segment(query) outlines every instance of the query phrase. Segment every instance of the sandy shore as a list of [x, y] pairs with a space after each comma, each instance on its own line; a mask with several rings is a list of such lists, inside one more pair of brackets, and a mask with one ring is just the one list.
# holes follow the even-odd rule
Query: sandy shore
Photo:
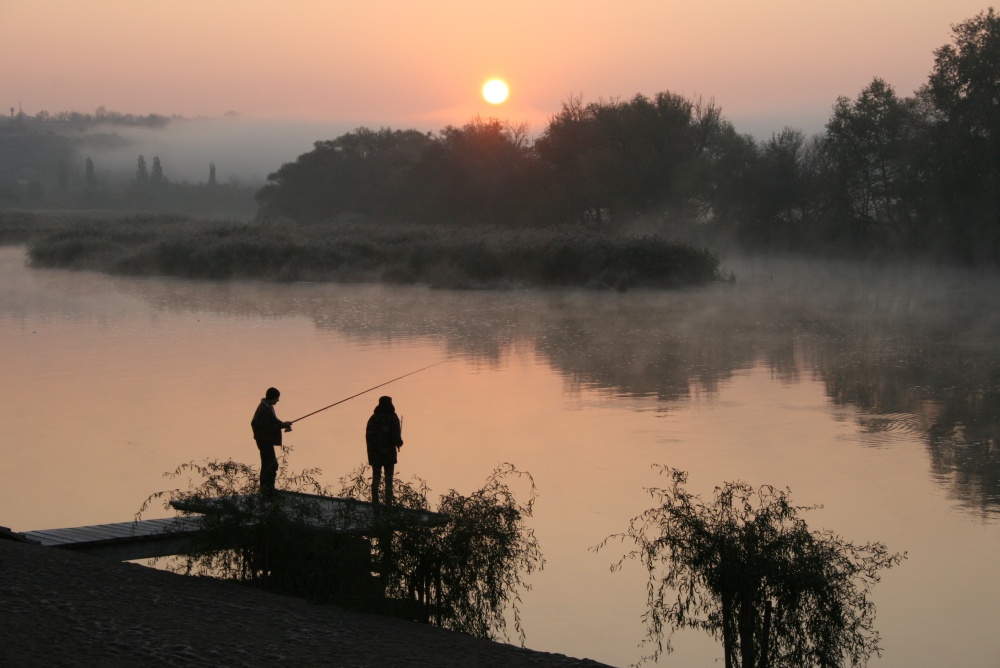
[[491, 642], [425, 625], [319, 605], [206, 578], [186, 577], [132, 564], [102, 560], [61, 550], [0, 540], [0, 666], [251, 666], [272, 665], [360, 667], [485, 666], [593, 667], [605, 664]]

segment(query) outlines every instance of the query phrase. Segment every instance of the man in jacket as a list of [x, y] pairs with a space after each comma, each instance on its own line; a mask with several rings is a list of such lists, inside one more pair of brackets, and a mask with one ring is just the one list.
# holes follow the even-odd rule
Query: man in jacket
[[401, 424], [393, 406], [391, 397], [382, 396], [367, 423], [366, 430], [366, 440], [368, 460], [372, 468], [372, 503], [377, 506], [380, 504], [379, 491], [383, 470], [385, 474], [385, 489], [384, 498], [386, 507], [393, 504], [393, 483], [394, 467], [397, 461], [397, 452], [403, 444], [401, 436]]
[[265, 396], [257, 407], [251, 422], [254, 437], [261, 457], [260, 490], [261, 494], [273, 494], [275, 490], [275, 483], [278, 465], [274, 447], [282, 445], [282, 431], [291, 432], [291, 422], [281, 421], [276, 415], [274, 407], [279, 400], [280, 393], [276, 388], [272, 387], [267, 389]]

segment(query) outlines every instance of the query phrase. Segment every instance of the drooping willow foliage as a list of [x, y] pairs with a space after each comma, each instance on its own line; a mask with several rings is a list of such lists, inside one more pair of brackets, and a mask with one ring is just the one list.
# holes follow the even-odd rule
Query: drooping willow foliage
[[[440, 497], [437, 511], [449, 516], [451, 521], [444, 525], [393, 533], [391, 542], [375, 541], [375, 550], [381, 563], [389, 563], [383, 574], [387, 596], [421, 602], [429, 622], [479, 637], [507, 639], [506, 614], [510, 610], [520, 641], [525, 641], [519, 608], [521, 591], [531, 590], [526, 577], [545, 565], [534, 531], [526, 525], [526, 519], [531, 517], [536, 496], [534, 480], [529, 473], [520, 471], [510, 464], [503, 464], [493, 471], [482, 487], [467, 496], [452, 490]], [[395, 499], [400, 507], [427, 509], [427, 490], [422, 480], [413, 484], [394, 480]], [[342, 479], [341, 495], [350, 498], [367, 498], [370, 488], [370, 477], [363, 466]], [[515, 483], [527, 488], [526, 501], [519, 501], [514, 491]]]
[[755, 488], [744, 482], [729, 482], [715, 489], [713, 501], [705, 502], [685, 489], [688, 473], [667, 467], [661, 469], [670, 479], [669, 487], [648, 490], [658, 504], [632, 520], [627, 531], [607, 538], [596, 549], [602, 549], [614, 538], [636, 546], [611, 568], [616, 571], [627, 560], [638, 560], [648, 571], [647, 640], [654, 648], [651, 660], [670, 650], [670, 633], [679, 628], [704, 630], [723, 643], [726, 668], [751, 668], [865, 665], [872, 654], [880, 654], [879, 636], [874, 627], [875, 607], [870, 597], [871, 587], [880, 580], [879, 571], [900, 564], [906, 554], [891, 553], [878, 541], [857, 546], [828, 531], [810, 531], [798, 512], [816, 508], [792, 505], [788, 491], [766, 485]]
[[339, 496], [346, 500], [343, 511], [332, 513], [312, 495], [334, 496], [331, 490], [318, 482], [319, 469], [309, 469], [293, 475], [287, 468], [288, 445], [279, 459], [278, 489], [299, 493], [267, 497], [259, 494], [258, 471], [252, 466], [230, 460], [183, 464], [167, 476], [187, 479], [187, 487], [159, 492], [148, 497], [137, 514], [137, 520], [157, 501], [169, 509], [172, 502], [212, 512], [178, 511], [199, 516], [202, 530], [184, 550], [165, 565], [176, 572], [226, 579], [286, 594], [424, 621], [479, 637], [507, 640], [508, 613], [522, 644], [525, 637], [519, 610], [521, 593], [531, 589], [526, 577], [545, 565], [534, 531], [526, 523], [532, 514], [536, 493], [533, 477], [507, 463], [494, 470], [481, 488], [466, 496], [452, 490], [441, 497], [436, 511], [448, 516], [449, 522], [438, 527], [406, 520], [414, 510], [431, 510], [426, 482], [415, 478], [410, 482], [394, 480], [396, 505], [374, 515], [372, 528], [361, 534], [334, 530], [356, 520], [359, 507], [364, 514], [371, 487], [370, 469], [363, 465], [342, 479]]

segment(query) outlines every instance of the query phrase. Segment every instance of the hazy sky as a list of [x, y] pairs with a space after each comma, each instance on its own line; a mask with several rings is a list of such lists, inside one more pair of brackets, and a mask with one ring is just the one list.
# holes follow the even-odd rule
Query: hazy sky
[[[988, 7], [980, 0], [515, 0], [488, 3], [471, 0], [176, 0], [156, 3], [131, 0], [0, 0], [0, 110], [20, 105], [27, 114], [71, 110], [93, 112], [100, 104], [112, 111], [218, 117], [231, 110], [255, 119], [304, 119], [352, 127], [385, 125], [433, 130], [467, 121], [475, 114], [528, 122], [536, 134], [570, 94], [582, 94], [587, 101], [668, 91], [715, 100], [738, 130], [766, 134], [787, 124], [811, 132], [820, 131], [838, 94], [853, 97], [877, 75], [907, 96], [925, 81], [932, 65], [934, 49], [951, 41], [950, 27]], [[494, 75], [508, 81], [512, 97], [496, 108], [481, 100], [480, 85]]]

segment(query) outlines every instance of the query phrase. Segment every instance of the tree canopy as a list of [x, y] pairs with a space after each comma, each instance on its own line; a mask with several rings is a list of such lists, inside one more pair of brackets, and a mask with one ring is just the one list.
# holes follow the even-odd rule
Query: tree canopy
[[498, 120], [477, 118], [462, 127], [448, 126], [438, 133], [361, 128], [317, 147], [273, 173], [257, 196], [262, 212], [302, 220], [329, 220], [346, 211], [382, 219], [453, 224], [580, 225], [619, 230], [640, 219], [667, 230], [700, 228], [734, 235], [744, 245], [755, 248], [861, 254], [900, 253], [975, 264], [1000, 265], [1000, 94], [995, 72], [1000, 71], [1000, 17], [991, 9], [953, 27], [953, 43], [938, 48], [927, 85], [905, 97], [878, 76], [854, 98], [838, 97], [824, 133], [810, 139], [790, 127], [763, 141], [739, 134], [715, 104], [665, 91], [654, 95], [585, 103], [581, 96], [570, 96], [534, 140], [525, 127]]
[[[635, 226], [684, 240], [732, 239], [749, 250], [803, 251], [855, 257], [897, 255], [993, 267], [1000, 265], [1000, 65], [1000, 18], [992, 8], [953, 26], [951, 42], [938, 48], [925, 85], [907, 96], [878, 75], [856, 95], [837, 98], [824, 131], [810, 138], [791, 127], [761, 139], [740, 133], [715, 104], [669, 92], [587, 102], [572, 94], [535, 136], [526, 125], [477, 117], [460, 126], [449, 125], [437, 132], [362, 127], [335, 138], [316, 142], [312, 150], [272, 172], [256, 195], [259, 217], [328, 223], [350, 213], [354, 219], [458, 225], [567, 226], [613, 233]], [[100, 110], [96, 116], [42, 114], [0, 120], [0, 206], [46, 208], [71, 202], [106, 208], [115, 203], [110, 176], [86, 175], [76, 130], [103, 125], [169, 123], [167, 117], [131, 117]], [[183, 190], [163, 178], [163, 188], [147, 189], [143, 199], [126, 194], [123, 205], [148, 209], [170, 203], [153, 190], [198, 201], [209, 194]], [[138, 183], [154, 180], [141, 161], [135, 174]], [[103, 133], [100, 141], [122, 140], [118, 135]]]

